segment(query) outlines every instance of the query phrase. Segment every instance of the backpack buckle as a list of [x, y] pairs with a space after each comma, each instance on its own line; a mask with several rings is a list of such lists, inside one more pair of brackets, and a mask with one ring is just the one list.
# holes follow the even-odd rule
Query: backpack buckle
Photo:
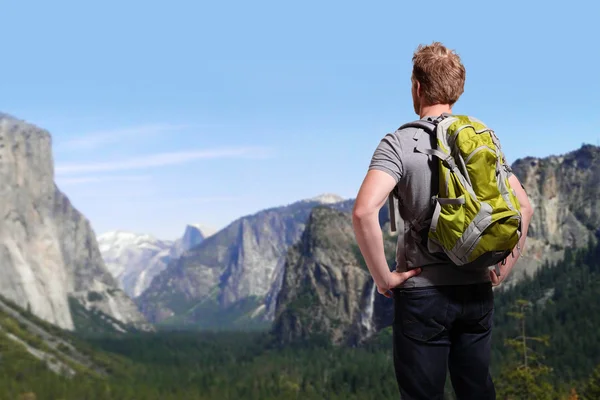
[[452, 156], [450, 154], [449, 156], [443, 159], [442, 161], [444, 165], [452, 171], [454, 171], [454, 168], [455, 170], [457, 166]]

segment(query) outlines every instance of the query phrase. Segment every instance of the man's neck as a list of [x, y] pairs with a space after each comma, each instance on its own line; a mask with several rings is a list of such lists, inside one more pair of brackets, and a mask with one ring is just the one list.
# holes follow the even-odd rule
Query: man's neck
[[448, 113], [451, 114], [452, 112], [451, 106], [447, 104], [435, 104], [437, 105], [426, 106], [422, 106], [419, 114], [420, 118], [422, 118], [426, 116], [438, 116], [444, 113]]

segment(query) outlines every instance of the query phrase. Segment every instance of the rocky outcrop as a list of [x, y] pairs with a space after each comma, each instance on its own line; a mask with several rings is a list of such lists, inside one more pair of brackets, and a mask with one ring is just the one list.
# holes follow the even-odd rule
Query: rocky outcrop
[[143, 327], [146, 322], [130, 299], [117, 289], [117, 284], [103, 263], [95, 236], [87, 219], [73, 207], [66, 196], [55, 185], [50, 133], [9, 116], [0, 114], [0, 195], [3, 200], [0, 205], [0, 294], [43, 319], [66, 329], [74, 329], [68, 298], [84, 299], [92, 290], [107, 300], [96, 302], [95, 307], [123, 322]]
[[[195, 306], [211, 304], [223, 310], [229, 309], [250, 298], [256, 299], [260, 304], [252, 315], [256, 318], [271, 319], [274, 313], [274, 296], [279, 290], [281, 283], [283, 262], [288, 249], [300, 239], [310, 212], [313, 207], [326, 203], [335, 206], [341, 198], [329, 195], [312, 199], [304, 200], [282, 207], [271, 208], [249, 216], [242, 217], [187, 252], [180, 258], [171, 262], [168, 268], [156, 277], [147, 291], [142, 294], [136, 301], [146, 317], [153, 322], [160, 322], [189, 313]], [[203, 326], [203, 313], [195, 312], [192, 319], [186, 322]], [[345, 202], [341, 201], [339, 206], [344, 206]]]
[[312, 212], [306, 229], [299, 243], [290, 249], [286, 258], [283, 282], [277, 301], [276, 316], [273, 331], [282, 342], [292, 342], [316, 336], [321, 336], [335, 343], [342, 343], [348, 340], [354, 326], [360, 325], [366, 329], [370, 328], [374, 285], [368, 271], [359, 261], [354, 245], [355, 241], [350, 214], [325, 207], [316, 207]]
[[585, 144], [577, 150], [563, 155], [543, 158], [534, 158], [530, 157], [518, 160], [512, 166], [514, 172], [525, 188], [535, 211], [529, 230], [526, 248], [510, 278], [514, 282], [531, 273], [546, 261], [554, 261], [563, 257], [565, 247], [581, 247], [587, 245], [589, 238], [593, 238], [600, 227], [600, 147]]

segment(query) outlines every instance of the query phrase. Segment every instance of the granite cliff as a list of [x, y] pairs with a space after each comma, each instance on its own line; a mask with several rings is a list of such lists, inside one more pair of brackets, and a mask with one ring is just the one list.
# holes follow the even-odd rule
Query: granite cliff
[[[338, 344], [348, 336], [348, 331], [360, 319], [363, 312], [367, 308], [373, 286], [368, 271], [360, 262], [354, 247], [354, 236], [350, 214], [326, 207], [318, 207], [312, 210], [307, 226], [299, 242], [288, 251], [284, 266], [285, 272], [282, 286], [278, 297], [274, 330], [283, 341], [292, 341], [318, 335], [325, 335]], [[369, 296], [364, 296], [365, 291], [369, 291]]]
[[116, 282], [106, 268], [101, 257], [95, 235], [88, 220], [76, 209], [54, 183], [54, 171], [50, 134], [44, 130], [4, 114], [0, 115], [0, 196], [3, 200], [0, 205], [0, 294], [23, 308], [27, 308], [38, 317], [66, 329], [75, 329], [69, 303], [71, 298], [88, 310], [99, 311], [121, 322], [139, 327], [146, 327], [146, 322], [133, 303], [117, 286]]

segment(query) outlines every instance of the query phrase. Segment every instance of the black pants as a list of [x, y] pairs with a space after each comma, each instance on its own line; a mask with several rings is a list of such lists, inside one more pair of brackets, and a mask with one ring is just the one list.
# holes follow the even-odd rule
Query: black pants
[[442, 286], [394, 290], [394, 301], [395, 305], [393, 331], [394, 367], [402, 400], [442, 400], [446, 378], [446, 371], [449, 370], [452, 384], [458, 399], [462, 400], [469, 399], [485, 400], [497, 398], [489, 370], [494, 301], [491, 283], [483, 284], [456, 286]]

